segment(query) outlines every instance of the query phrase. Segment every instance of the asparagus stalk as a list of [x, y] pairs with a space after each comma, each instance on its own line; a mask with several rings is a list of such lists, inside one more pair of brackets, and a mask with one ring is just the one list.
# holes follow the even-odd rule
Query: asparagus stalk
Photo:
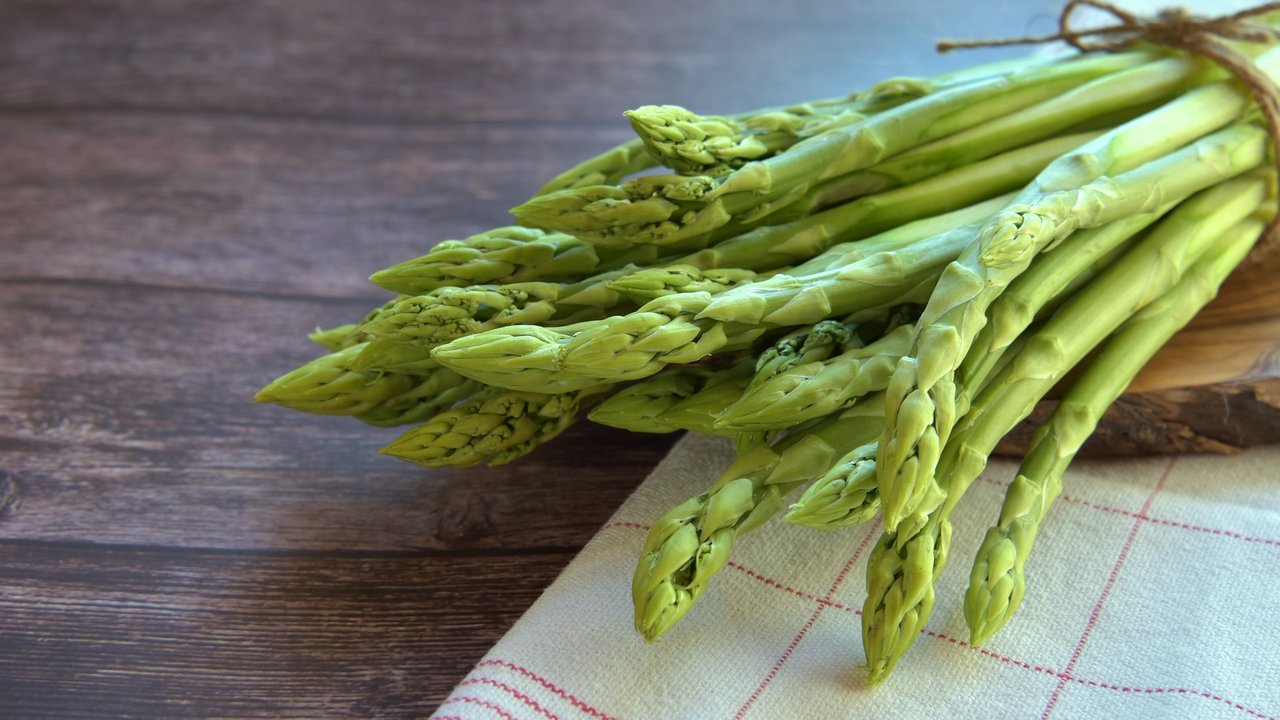
[[537, 323], [552, 319], [558, 311], [555, 301], [561, 294], [560, 285], [550, 283], [522, 283], [498, 286], [444, 287], [425, 295], [402, 298], [376, 314], [360, 326], [362, 331], [375, 338], [390, 337], [405, 340], [417, 340], [430, 347], [479, 330], [489, 325]]
[[[532, 391], [559, 392], [586, 387], [602, 382], [621, 382], [650, 376], [667, 365], [694, 362], [714, 353], [747, 347], [771, 327], [806, 324], [815, 315], [810, 311], [800, 318], [797, 313], [809, 296], [806, 288], [794, 288], [791, 295], [798, 300], [788, 308], [797, 314], [774, 313], [759, 324], [727, 323], [701, 317], [715, 296], [705, 293], [682, 293], [656, 299], [630, 314], [587, 325], [588, 329], [572, 332], [535, 326], [511, 326], [465, 336], [437, 348], [432, 355], [441, 364], [489, 384]], [[826, 308], [817, 318], [907, 302], [921, 294], [921, 283], [928, 285], [962, 247], [965, 239], [944, 237], [923, 252], [917, 247], [879, 254], [858, 262], [844, 270], [838, 295], [849, 307]], [[896, 274], [885, 272], [858, 274], [873, 269], [881, 269], [900, 258]]]
[[592, 185], [615, 183], [632, 174], [654, 167], [657, 161], [647, 151], [642, 141], [638, 138], [634, 138], [563, 171], [540, 188], [535, 195], [542, 195], [563, 190]]
[[1024, 343], [1010, 363], [979, 393], [940, 453], [938, 475], [946, 484], [934, 488], [911, 515], [886, 532], [873, 551], [868, 566], [868, 596], [863, 613], [863, 639], [873, 683], [887, 676], [916, 638], [933, 608], [933, 583], [946, 562], [951, 530], [948, 516], [970, 483], [979, 475], [996, 443], [1034, 408], [1037, 401], [1095, 346], [1138, 310], [1170, 290], [1194, 263], [1214, 244], [1251, 246], [1256, 237], [1232, 235], [1230, 231], [1266, 199], [1267, 187], [1259, 181], [1256, 191], [1221, 202], [1226, 191], [1218, 187], [1179, 207], [1124, 258], [1070, 300]]
[[783, 337], [761, 352], [757, 360], [752, 385], [764, 380], [807, 360], [824, 359], [846, 347], [863, 347], [863, 338], [857, 332], [857, 324], [848, 324], [834, 320], [824, 320], [810, 327], [796, 330]]
[[708, 269], [704, 270], [692, 265], [675, 264], [670, 266], [640, 269], [604, 283], [606, 287], [626, 299], [641, 305], [652, 300], [674, 294], [686, 292], [706, 292], [717, 294], [731, 288], [757, 280], [761, 275], [751, 270], [736, 268]]
[[448, 240], [438, 243], [425, 255], [376, 272], [370, 278], [371, 282], [391, 291], [408, 295], [424, 294], [447, 286], [460, 287], [498, 283], [541, 281], [564, 281], [593, 274], [614, 257], [624, 253], [596, 247], [563, 233], [549, 233], [536, 228], [509, 226], [493, 229], [458, 240]]
[[811, 484], [797, 501], [791, 505], [784, 518], [787, 522], [825, 530], [860, 525], [870, 521], [880, 508], [879, 493], [875, 476], [875, 459], [878, 442], [870, 442], [856, 448], [845, 455], [826, 473]]
[[771, 447], [762, 445], [740, 457], [707, 491], [675, 507], [656, 522], [648, 534], [633, 579], [632, 589], [636, 630], [647, 640], [652, 642], [672, 628], [706, 592], [710, 579], [724, 567], [735, 538], [763, 524], [783, 507], [783, 498], [812, 478], [825, 472], [850, 445], [875, 437], [883, 423], [881, 407], [873, 401], [840, 417], [828, 418], [805, 431], [794, 432]]
[[421, 423], [459, 403], [473, 397], [485, 387], [477, 382], [440, 369], [411, 390], [388, 400], [367, 411], [354, 415], [357, 420], [376, 427], [390, 427]]
[[[752, 197], [757, 203], [733, 215], [717, 212], [695, 216], [679, 232], [655, 241], [658, 232], [673, 227], [670, 217], [690, 218], [690, 213], [681, 214], [681, 206], [698, 202], [715, 187], [710, 178], [663, 175], [644, 176], [617, 186], [592, 187], [535, 198], [513, 210], [523, 222], [546, 225], [593, 242], [612, 254], [653, 244], [683, 252], [711, 245], [761, 227], [788, 223], [851, 200], [936, 179], [928, 188], [946, 187], [978, 200], [993, 191], [1003, 192], [1021, 187], [1026, 181], [1016, 180], [1032, 166], [1029, 177], [1068, 148], [1060, 146], [1076, 136], [1075, 146], [1094, 130], [1059, 137], [1051, 133], [1026, 146], [1008, 142], [1004, 136], [980, 137], [966, 145], [946, 142], [933, 143], [905, 160], [796, 189], [776, 197]], [[600, 236], [601, 228], [617, 223], [605, 240]]]
[[[621, 297], [643, 302], [687, 289], [711, 291], [733, 287], [754, 277], [758, 278], [786, 264], [800, 260], [810, 260], [795, 271], [848, 262], [867, 254], [906, 245], [953, 227], [979, 221], [1004, 205], [1008, 198], [1001, 196], [932, 217], [910, 222], [862, 240], [834, 244], [838, 238], [820, 221], [798, 229], [788, 237], [776, 232], [733, 238], [718, 245], [681, 256], [664, 259], [648, 258], [659, 267], [637, 269], [629, 264], [604, 271], [605, 264], [582, 267], [602, 271], [554, 289], [551, 283], [522, 282], [542, 272], [507, 274], [508, 284], [541, 290], [541, 299], [565, 305], [613, 307]], [[385, 281], [384, 286], [403, 291], [431, 287], [424, 295], [438, 295], [441, 287], [424, 282], [414, 284], [407, 281], [403, 285]], [[443, 263], [459, 251], [446, 249], [434, 260]], [[477, 279], [494, 277], [496, 273], [476, 271], [465, 273]], [[366, 362], [389, 362], [392, 358], [376, 358], [373, 350]], [[421, 360], [422, 352], [414, 352], [400, 361]], [[903, 204], [916, 204], [917, 198], [904, 196]], [[502, 292], [502, 288], [485, 286], [483, 292]], [[415, 300], [427, 308], [433, 304], [431, 300]], [[373, 312], [365, 321], [374, 319], [379, 311]], [[337, 335], [335, 341], [352, 342]], [[545, 266], [534, 264], [528, 267], [535, 270]], [[500, 306], [513, 301], [498, 299]], [[542, 233], [527, 228], [515, 230]], [[540, 300], [536, 291], [532, 300]], [[383, 343], [382, 352], [390, 349]]]
[[[557, 319], [556, 324], [585, 320], [591, 308], [612, 309], [622, 298], [651, 299], [689, 290], [716, 292], [731, 289], [776, 268], [777, 264], [811, 257], [812, 253], [827, 252], [797, 268], [797, 272], [851, 261], [875, 252], [904, 247], [954, 223], [977, 222], [1000, 204], [1004, 198], [994, 198], [929, 218], [910, 222], [861, 241], [832, 244], [841, 235], [819, 220], [794, 229], [789, 236], [778, 232], [739, 237], [718, 246], [676, 259], [664, 267], [641, 269], [626, 268], [600, 273], [570, 285], [534, 282], [462, 288], [442, 287], [423, 295], [399, 299], [370, 314], [360, 328], [362, 339], [373, 340], [357, 362], [357, 368], [411, 371], [428, 359], [431, 348], [455, 338], [495, 326]], [[885, 203], [884, 207], [911, 207], [921, 212], [929, 209], [930, 198], [943, 198], [952, 205], [962, 198], [936, 182]], [[1041, 152], [1030, 162], [991, 163], [986, 167], [1017, 182], [1031, 175], [1057, 151]], [[981, 187], [985, 169], [979, 168], [962, 179], [967, 187]], [[761, 272], [732, 267], [717, 268], [737, 262]]]
[[[657, 416], [658, 420], [675, 428], [711, 435], [719, 435], [738, 438], [741, 433], [736, 430], [727, 430], [716, 426], [716, 420], [725, 409], [739, 398], [750, 381], [750, 363], [744, 363], [736, 372], [707, 383], [702, 389], [688, 397], [678, 401]], [[749, 445], [760, 435], [741, 439]]]
[[[535, 196], [581, 187], [616, 183], [628, 176], [656, 166], [667, 155], [662, 149], [646, 142], [649, 128], [635, 127], [640, 135], [562, 172], [539, 189]], [[781, 108], [767, 108], [724, 119], [729, 123], [743, 123], [747, 128], [761, 131], [802, 135], [807, 127], [811, 127], [815, 117], [841, 116], [860, 96], [853, 96]], [[934, 84], [927, 81], [901, 81], [884, 83], [870, 91], [865, 99], [882, 102], [912, 97], [932, 91]], [[995, 65], [975, 68], [967, 74], [954, 74], [941, 77], [939, 81], [956, 83], [988, 73], [999, 72]], [[678, 144], [681, 139], [664, 137], [660, 141]]]
[[587, 418], [600, 424], [645, 433], [667, 433], [685, 429], [714, 433], [714, 418], [730, 402], [715, 399], [726, 392], [734, 398], [739, 395], [755, 364], [749, 357], [726, 368], [691, 366], [669, 367], [645, 380], [620, 390], [593, 408]]
[[588, 419], [602, 425], [643, 433], [662, 434], [676, 432], [679, 428], [658, 420], [658, 416], [681, 400], [695, 394], [715, 373], [711, 371], [674, 367], [669, 368], [642, 382], [627, 387], [613, 395], [590, 411]]
[[[889, 392], [889, 428], [881, 444], [878, 471], [884, 495], [914, 497], [932, 474], [933, 455], [920, 456], [920, 442], [932, 448], [944, 442], [955, 417], [955, 369], [985, 322], [987, 307], [1027, 266], [1036, 254], [1080, 228], [1094, 227], [1110, 218], [1132, 214], [1138, 206], [1155, 198], [1157, 204], [1182, 197], [1211, 183], [1213, 171], [1223, 167], [1230, 177], [1256, 157], [1256, 138], [1250, 139], [1248, 126], [1229, 127], [1176, 152], [1169, 151], [1229, 123], [1247, 109], [1249, 100], [1235, 84], [1220, 82], [1200, 87], [1118, 128], [1051, 164], [1022, 195], [987, 227], [972, 248], [945, 272], [923, 317], [913, 354], [901, 362]], [[1280, 51], [1271, 50], [1257, 60], [1264, 72], [1280, 71]], [[903, 513], [896, 507], [886, 507], [886, 523], [893, 528]], [[1115, 181], [1126, 180], [1118, 185], [1105, 176], [1118, 173]], [[1145, 163], [1138, 171], [1124, 172]]]
[[[412, 371], [422, 364], [433, 365], [430, 355], [432, 349], [453, 339], [494, 327], [525, 323], [539, 323], [562, 326], [605, 317], [624, 299], [608, 287], [608, 282], [625, 276], [630, 270], [625, 269], [597, 274], [574, 284], [542, 283], [536, 282], [464, 287], [442, 287], [423, 295], [397, 298], [371, 313], [359, 327], [359, 336], [369, 342], [354, 364], [357, 369]], [[654, 294], [661, 294], [661, 288], [653, 288]]]
[[553, 395], [506, 391], [498, 388], [486, 388], [461, 405], [437, 415], [422, 425], [407, 432], [382, 449], [380, 453], [428, 467], [464, 466], [485, 463], [492, 466], [505, 464], [526, 454], [541, 444], [557, 436], [574, 422], [582, 400], [607, 388], [593, 388], [577, 392]]
[[647, 105], [624, 113], [650, 154], [661, 163], [679, 173], [715, 176], [726, 174], [750, 161], [771, 155], [795, 143], [796, 134], [789, 132], [753, 133], [743, 124], [729, 118], [699, 115], [679, 106], [665, 105]]
[[1026, 587], [1024, 570], [1040, 526], [1062, 488], [1062, 476], [1084, 441], [1092, 434], [1103, 414], [1156, 352], [1214, 298], [1227, 275], [1241, 262], [1263, 229], [1259, 219], [1246, 219], [1223, 235], [1227, 242], [1211, 249], [1182, 278], [1175, 287], [1137, 313], [1116, 332], [1090, 362], [1033, 437], [1031, 445], [1006, 495], [997, 525], [988, 530], [975, 559], [963, 608], [974, 646], [982, 643], [1004, 626], [1020, 606]]
[[[1036, 254], [1080, 229], [1086, 229], [1148, 211], [1256, 167], [1265, 160], [1266, 134], [1254, 124], [1234, 124], [1161, 157], [1169, 146], [1228, 120], [1233, 116], [1217, 103], [1237, 97], [1239, 91], [1224, 84], [1200, 88], [1052, 163], [1020, 199], [993, 219], [964, 253], [944, 271], [923, 313], [911, 355], [901, 360], [888, 389], [888, 429], [880, 444], [877, 468], [887, 527], [893, 529], [932, 481], [937, 449], [944, 445], [956, 418], [955, 372], [986, 320], [986, 311], [995, 298], [1029, 265]], [[905, 498], [909, 501], [889, 506], [889, 498]], [[1228, 110], [1242, 109], [1240, 101]]]
[[[785, 518], [789, 522], [823, 530], [859, 525], [868, 521], [879, 511], [881, 504], [880, 492], [876, 479], [876, 457], [878, 450], [878, 440], [857, 448], [841, 459], [829, 472], [809, 486], [798, 500], [792, 505]], [[1004, 368], [1000, 364], [984, 363], [967, 377], [968, 389], [980, 391], [993, 374]], [[1008, 350], [1015, 354], [1022, 338], [1018, 338]]]
[[933, 79], [899, 78], [882, 82], [865, 93], [772, 109], [759, 110], [734, 117], [702, 116], [676, 105], [645, 106], [624, 113], [651, 156], [660, 163], [684, 175], [724, 176], [748, 162], [772, 156], [805, 138], [865, 119], [869, 115], [950, 86], [965, 84], [984, 77], [1008, 72], [1008, 65], [978, 67], [964, 73], [943, 75]]
[[787, 197], [802, 198], [815, 184], [869, 167], [893, 155], [1043, 101], [1087, 81], [1140, 64], [1148, 55], [1125, 54], [1080, 57], [1050, 65], [1038, 66], [934, 93], [845, 127], [810, 138], [767, 160], [750, 163], [721, 179], [702, 177], [697, 184], [679, 184], [651, 195], [605, 186], [540, 196], [512, 211], [525, 223], [565, 231], [596, 244], [637, 243], [667, 244], [726, 225], [734, 216]]
[[[1030, 398], [1020, 418], [1029, 413], [1037, 400], [1089, 350], [1131, 314], [1170, 288], [1194, 261], [1230, 227], [1252, 214], [1268, 199], [1269, 184], [1263, 175], [1251, 174], [1206, 190], [1182, 203], [1118, 261], [1062, 306], [1001, 371], [983, 393], [1011, 392], [997, 407], [1009, 409], [1014, 397]], [[908, 506], [903, 528], [906, 534], [948, 495], [940, 481], [954, 485], [950, 465], [939, 464], [939, 475], [930, 478], [923, 492]], [[958, 421], [958, 431], [977, 422], [982, 416], [971, 409]], [[1013, 385], [1040, 393], [1013, 394]], [[1070, 332], [1067, 343], [1058, 339]], [[1003, 433], [989, 441], [997, 442]]]
[[[1040, 256], [992, 304], [988, 312], [990, 321], [978, 334], [966, 357], [958, 367], [954, 415], [962, 417], [969, 408], [973, 394], [980, 390], [987, 379], [1003, 365], [1011, 345], [1035, 319], [1041, 318], [1116, 260], [1135, 236], [1170, 210], [1174, 204], [1170, 203], [1152, 211], [1124, 218], [1100, 227], [1073, 234], [1050, 254]], [[880, 499], [891, 513], [900, 513], [919, 497], [900, 494], [905, 491], [921, 489], [904, 485], [889, 487]]]
[[317, 358], [274, 380], [255, 395], [255, 401], [275, 403], [298, 411], [322, 414], [352, 415], [369, 411], [388, 399], [409, 391], [417, 384], [413, 376], [397, 373], [358, 372], [351, 369], [351, 360], [364, 349], [364, 344], [357, 345]]
[[[810, 258], [848, 239], [832, 231], [827, 218], [838, 219], [838, 213], [820, 214], [807, 222], [782, 228], [762, 227], [759, 232], [724, 236], [706, 235], [664, 247], [627, 245], [610, 247], [592, 245], [567, 234], [519, 226], [497, 228], [459, 240], [444, 240], [424, 255], [375, 272], [369, 279], [380, 287], [406, 295], [423, 295], [443, 287], [544, 282], [574, 283], [592, 275], [631, 267], [691, 265], [703, 270], [738, 267], [763, 271]], [[971, 172], [955, 178], [963, 187], [1010, 187], [1023, 185], [1046, 161], [1024, 172], [1025, 178], [1014, 174], [1017, 168], [1025, 167], [1029, 154], [1025, 152], [986, 166], [1005, 176], [989, 181]], [[907, 196], [905, 207], [916, 205], [916, 198]], [[1050, 155], [1051, 148], [1044, 147], [1041, 157]], [[943, 184], [928, 186], [946, 192]], [[958, 219], [961, 225], [970, 220]]]
[[[706, 316], [725, 306], [708, 293], [684, 293], [658, 298], [630, 314], [595, 323], [576, 333], [535, 326], [510, 326], [463, 337], [437, 348], [432, 356], [440, 363], [488, 384], [532, 391], [560, 392], [604, 382], [619, 382], [647, 377], [669, 364], [694, 362], [715, 352], [746, 346], [770, 328], [804, 324], [873, 307], [896, 305], [925, 295], [943, 268], [967, 245], [973, 231], [960, 230], [905, 248], [873, 255], [843, 268], [807, 278], [788, 278], [787, 286], [767, 280], [781, 307], [753, 323], [723, 322]], [[764, 301], [762, 295], [747, 292], [737, 294], [753, 313]], [[737, 289], [744, 292], [762, 282]]]
[[[958, 256], [972, 237], [977, 227], [962, 227], [932, 238], [925, 234], [956, 220], [980, 218], [991, 206], [981, 203], [940, 217], [910, 223], [854, 244], [833, 246], [823, 255], [797, 268], [796, 272], [813, 269], [809, 275], [777, 275], [764, 281], [738, 286], [714, 297], [707, 293], [682, 293], [659, 298], [628, 315], [606, 319], [577, 334], [533, 326], [510, 326], [462, 337], [436, 349], [433, 356], [442, 363], [488, 384], [532, 391], [560, 392], [589, 386], [598, 382], [619, 382], [647, 377], [670, 363], [693, 362], [709, 354], [751, 342], [767, 328], [817, 323], [826, 317], [910, 301], [926, 294], [944, 267]], [[792, 235], [806, 244], [826, 235], [828, 229], [807, 228]], [[957, 194], [940, 185], [928, 193], [956, 204]], [[905, 189], [893, 204], [907, 206], [919, 198]]]
[[766, 377], [759, 374], [738, 400], [724, 410], [715, 423], [717, 430], [750, 431], [783, 429], [839, 410], [867, 394], [885, 389], [898, 360], [909, 348], [914, 328], [910, 325], [902, 325], [869, 345], [848, 350], [830, 357], [807, 360], [802, 353], [796, 363]]
[[[797, 272], [850, 261], [877, 252], [904, 247], [955, 223], [976, 222], [990, 213], [1003, 199], [994, 198], [933, 217], [913, 221], [857, 242], [832, 243], [848, 234], [822, 222], [823, 213], [807, 223], [784, 232], [755, 233], [674, 260], [663, 267], [642, 269], [626, 268], [600, 273], [570, 285], [534, 282], [464, 288], [442, 287], [420, 296], [402, 298], [371, 314], [361, 326], [364, 339], [375, 339], [358, 362], [358, 367], [409, 370], [428, 358], [431, 348], [455, 338], [494, 326], [568, 318], [554, 324], [586, 320], [588, 308], [612, 309], [624, 297], [638, 300], [662, 297], [686, 290], [718, 292], [742, 285], [784, 263], [826, 252], [797, 268]], [[962, 171], [956, 179], [969, 188], [1000, 188], [986, 176], [993, 175], [1003, 186], [1029, 178], [1061, 148], [1044, 148], [1008, 162], [992, 162]], [[945, 183], [929, 182], [862, 208], [891, 208], [909, 208], [915, 212], [927, 212], [938, 204], [953, 206], [968, 198], [949, 190]], [[736, 267], [723, 267], [737, 262], [758, 272]]]
[[[766, 108], [730, 118], [742, 122], [750, 129], [762, 132], [789, 132], [801, 137], [821, 132], [828, 121], [841, 123], [848, 114], [868, 111], [889, 106], [945, 88], [1005, 74], [1011, 71], [1056, 62], [1054, 58], [1024, 59], [984, 64], [942, 74], [931, 79], [893, 78], [880, 83], [864, 93], [778, 108]], [[635, 138], [589, 159], [563, 172], [544, 185], [536, 194], [541, 195], [560, 190], [591, 185], [616, 183], [627, 176], [654, 166], [656, 158], [646, 149], [642, 140]]]
[[[417, 374], [393, 372], [363, 371], [353, 368], [354, 359], [363, 351], [365, 344], [361, 343], [317, 358], [273, 381], [255, 395], [255, 401], [275, 403], [298, 411], [320, 414], [357, 416], [377, 424], [389, 422], [397, 415], [423, 402], [445, 403], [456, 397], [460, 387], [474, 388], [475, 384], [460, 375], [437, 365], [422, 368]], [[439, 400], [433, 399], [446, 391], [451, 394]]]
[[753, 269], [771, 269], [809, 259], [827, 251], [836, 243], [846, 243], [887, 231], [919, 219], [964, 208], [984, 205], [984, 201], [1021, 188], [1053, 160], [1098, 135], [1092, 132], [1057, 137], [951, 170], [915, 183], [864, 197], [808, 216], [774, 225], [760, 226], [717, 244], [706, 253], [722, 258], [732, 253], [738, 260], [734, 266]]
[[318, 328], [307, 336], [309, 340], [333, 353], [347, 348], [362, 341], [357, 324], [351, 323], [327, 329]]
[[1222, 70], [1197, 60], [1182, 58], [1166, 58], [1097, 78], [1034, 105], [994, 118], [987, 122], [902, 153], [874, 167], [831, 182], [822, 202], [846, 196], [876, 192], [934, 175], [947, 169], [968, 164], [1017, 147], [1037, 143], [1067, 131], [1074, 132], [1103, 118], [1109, 121], [1131, 119], [1154, 103], [1165, 102], [1190, 88], [1222, 75]]

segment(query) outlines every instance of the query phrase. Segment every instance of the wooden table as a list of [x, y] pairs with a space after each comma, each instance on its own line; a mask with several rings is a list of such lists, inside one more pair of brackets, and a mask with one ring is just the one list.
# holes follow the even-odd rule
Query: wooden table
[[747, 1], [595, 3], [549, 0], [444, 2], [12, 0], [0, 5], [0, 652], [0, 715], [7, 717], [423, 717], [522, 612], [669, 448], [673, 437], [639, 437], [583, 425], [518, 464], [496, 469], [426, 471], [374, 453], [394, 435], [341, 418], [307, 416], [250, 402], [255, 388], [317, 353], [303, 337], [310, 328], [356, 319], [385, 297], [364, 280], [372, 270], [422, 253], [434, 242], [506, 223], [506, 211], [554, 172], [627, 136], [622, 109], [663, 101], [717, 113], [843, 93], [890, 75], [928, 73], [977, 59], [932, 55], [934, 38], [1049, 30], [1057, 3], [852, 3]]

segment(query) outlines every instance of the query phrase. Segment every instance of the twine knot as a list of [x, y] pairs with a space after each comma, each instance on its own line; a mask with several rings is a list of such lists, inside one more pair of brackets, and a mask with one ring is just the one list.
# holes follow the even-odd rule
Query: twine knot
[[[1280, 30], [1250, 22], [1250, 18], [1280, 10], [1280, 2], [1267, 3], [1229, 15], [1210, 17], [1194, 16], [1182, 7], [1165, 8], [1152, 17], [1141, 17], [1103, 0], [1069, 0], [1059, 15], [1059, 32], [1049, 35], [967, 41], [941, 41], [936, 45], [939, 52], [961, 49], [1044, 43], [1061, 40], [1084, 52], [1122, 50], [1142, 41], [1146, 41], [1189, 51], [1217, 60], [1203, 51], [1205, 44], [1220, 44], [1224, 40], [1264, 43], [1280, 41]], [[1115, 20], [1114, 24], [1083, 30], [1073, 28], [1073, 20], [1076, 10], [1084, 5], [1110, 14]]]
[[[1280, 140], [1280, 88], [1272, 78], [1260, 70], [1251, 58], [1233, 47], [1227, 42], [1280, 43], [1280, 30], [1251, 22], [1251, 18], [1280, 10], [1280, 2], [1267, 3], [1228, 15], [1213, 17], [1197, 17], [1181, 7], [1161, 10], [1154, 17], [1140, 17], [1102, 0], [1069, 0], [1060, 15], [1058, 32], [1051, 35], [972, 41], [941, 41], [936, 45], [939, 52], [962, 49], [1033, 44], [1064, 41], [1083, 52], [1112, 52], [1126, 49], [1140, 42], [1148, 42], [1185, 51], [1216, 63], [1238, 80], [1250, 93], [1265, 121], [1273, 143], [1273, 154], [1280, 173]], [[1113, 24], [1079, 31], [1073, 27], [1073, 15], [1080, 6], [1087, 6], [1110, 14], [1116, 20]], [[1260, 244], [1268, 247], [1280, 244], [1280, 213], [1268, 223]]]

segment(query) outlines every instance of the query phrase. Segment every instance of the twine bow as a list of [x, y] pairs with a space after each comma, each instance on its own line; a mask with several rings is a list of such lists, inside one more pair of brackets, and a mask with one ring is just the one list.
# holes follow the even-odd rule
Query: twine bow
[[[1047, 43], [1062, 40], [1083, 52], [1122, 50], [1144, 41], [1186, 51], [1213, 61], [1231, 74], [1250, 92], [1266, 123], [1275, 148], [1280, 148], [1280, 88], [1273, 79], [1261, 71], [1251, 58], [1232, 47], [1226, 41], [1238, 41], [1259, 43], [1280, 42], [1280, 30], [1250, 22], [1250, 18], [1280, 10], [1280, 2], [1267, 3], [1232, 14], [1216, 17], [1196, 17], [1183, 8], [1167, 8], [1148, 18], [1140, 17], [1102, 0], [1069, 0], [1059, 17], [1059, 30], [1056, 34], [1003, 39], [966, 41], [941, 41], [936, 45], [939, 52], [961, 49]], [[1072, 23], [1074, 13], [1082, 5], [1109, 13], [1116, 21], [1113, 25], [1076, 31]], [[1260, 245], [1268, 247], [1280, 244], [1280, 213], [1267, 224]], [[1280, 177], [1280, 153], [1273, 150], [1273, 157]]]

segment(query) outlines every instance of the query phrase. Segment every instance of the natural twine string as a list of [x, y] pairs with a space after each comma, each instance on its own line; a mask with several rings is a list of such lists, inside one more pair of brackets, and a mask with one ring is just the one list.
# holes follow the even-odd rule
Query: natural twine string
[[[1192, 15], [1183, 8], [1166, 9], [1149, 18], [1139, 17], [1103, 0], [1069, 0], [1059, 18], [1059, 31], [1051, 35], [975, 41], [943, 41], [936, 44], [939, 52], [961, 49], [1047, 43], [1062, 40], [1083, 52], [1121, 50], [1143, 41], [1164, 45], [1207, 58], [1224, 68], [1248, 90], [1257, 104], [1266, 123], [1273, 142], [1273, 158], [1280, 173], [1280, 128], [1280, 87], [1247, 56], [1228, 44], [1228, 40], [1259, 43], [1280, 42], [1280, 30], [1250, 22], [1250, 18], [1280, 10], [1280, 2], [1267, 3], [1229, 15], [1217, 17], [1201, 17]], [[1078, 31], [1072, 27], [1073, 14], [1080, 6], [1088, 6], [1112, 15], [1117, 22], [1113, 25]], [[1259, 246], [1270, 249], [1280, 244], [1280, 213], [1271, 219], [1263, 233]]]

